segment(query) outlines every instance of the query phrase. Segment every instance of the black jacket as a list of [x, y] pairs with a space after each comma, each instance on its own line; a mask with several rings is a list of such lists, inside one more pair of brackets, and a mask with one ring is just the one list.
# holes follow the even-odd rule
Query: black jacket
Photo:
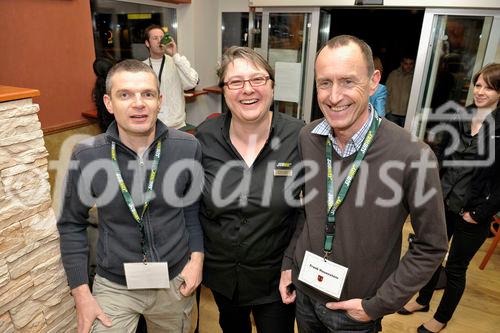
[[99, 221], [99, 237], [97, 247], [97, 274], [122, 285], [126, 285], [123, 262], [142, 262], [141, 235], [137, 222], [133, 218], [119, 189], [111, 159], [111, 142], [115, 140], [117, 158], [122, 177], [133, 198], [138, 212], [142, 212], [145, 191], [147, 185], [146, 176], [150, 173], [156, 142], [161, 139], [162, 145], [161, 157], [155, 182], [153, 187], [154, 195], [144, 216], [144, 225], [147, 241], [148, 260], [153, 262], [168, 261], [170, 279], [178, 275], [186, 263], [191, 252], [203, 252], [203, 238], [198, 216], [199, 200], [184, 205], [169, 199], [168, 194], [173, 189], [180, 198], [197, 181], [187, 168], [179, 173], [175, 180], [167, 171], [176, 169], [172, 165], [180, 160], [185, 160], [188, 165], [200, 163], [201, 155], [201, 148], [194, 136], [169, 128], [157, 120], [155, 138], [142, 159], [132, 150], [120, 142], [116, 122], [112, 123], [106, 132], [83, 142], [76, 146], [71, 157], [71, 166], [68, 172], [63, 208], [57, 226], [59, 230], [62, 261], [67, 275], [69, 285], [71, 289], [88, 282], [87, 266], [88, 248], [86, 229], [88, 225], [88, 211], [96, 203]]
[[[289, 172], [300, 162], [297, 148], [298, 134], [304, 123], [299, 120], [278, 112], [274, 113], [269, 138], [251, 167], [247, 167], [240, 155], [230, 141], [229, 134], [231, 116], [229, 112], [214, 119], [208, 119], [198, 127], [196, 135], [202, 147], [202, 162], [205, 173], [205, 183], [200, 211], [200, 220], [204, 233], [205, 255], [203, 278], [204, 285], [232, 300], [239, 305], [255, 305], [273, 302], [280, 300], [278, 287], [283, 257], [297, 226], [303, 224], [304, 217], [302, 208], [290, 206], [285, 198], [287, 194], [297, 200], [301, 190], [300, 186], [294, 187], [288, 183], [293, 177]], [[249, 183], [245, 183], [244, 175], [249, 177]], [[226, 203], [220, 203], [221, 199], [226, 199]], [[232, 167], [223, 172], [232, 163]], [[281, 176], [275, 173], [282, 171]]]
[[[482, 166], [476, 166], [471, 169], [470, 181], [459, 185], [451, 184], [454, 188], [453, 191], [463, 193], [464, 197], [462, 210], [466, 212], [470, 212], [471, 216], [479, 223], [489, 223], [494, 215], [500, 210], [500, 161], [495, 157], [500, 156], [500, 106], [487, 117], [477, 137], [484, 135], [484, 153], [477, 153], [475, 157], [476, 162], [480, 160], [484, 162]], [[447, 155], [444, 154], [445, 148], [450, 146], [452, 138], [450, 135], [444, 135], [440, 143], [437, 148], [436, 153], [441, 164], [446, 160], [460, 159], [460, 152], [455, 151]], [[454, 128], [459, 132], [460, 140], [464, 141], [466, 137], [470, 137], [470, 118], [465, 119], [457, 112], [457, 120], [454, 124]], [[442, 168], [442, 174], [443, 188], [450, 185], [445, 183], [448, 178], [446, 173], [455, 172], [454, 167], [450, 166]], [[466, 108], [467, 115], [471, 116], [475, 109], [474, 105]]]

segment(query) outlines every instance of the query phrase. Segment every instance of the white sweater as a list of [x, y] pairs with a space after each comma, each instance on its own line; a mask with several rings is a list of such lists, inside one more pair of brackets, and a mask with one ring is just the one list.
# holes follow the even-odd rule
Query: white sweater
[[[158, 118], [168, 126], [178, 129], [186, 125], [185, 120], [186, 119], [184, 90], [188, 90], [194, 88], [198, 82], [198, 74], [191, 66], [187, 58], [177, 53], [172, 57], [165, 55], [165, 62], [161, 78], [160, 91], [163, 97], [161, 108]], [[157, 75], [159, 75], [162, 59], [155, 59], [149, 58], [143, 61], [143, 62], [150, 66], [150, 60], [153, 69]]]

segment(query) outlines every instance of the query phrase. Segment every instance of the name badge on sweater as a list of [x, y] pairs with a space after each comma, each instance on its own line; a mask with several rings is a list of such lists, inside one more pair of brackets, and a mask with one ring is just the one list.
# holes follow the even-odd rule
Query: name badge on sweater
[[141, 262], [137, 263], [124, 263], [124, 267], [127, 286], [128, 289], [162, 289], [169, 288], [169, 279], [168, 264], [165, 262]]
[[340, 299], [341, 294], [348, 270], [348, 268], [325, 259], [311, 252], [305, 251], [304, 259], [300, 271], [298, 279], [304, 283], [316, 289], [337, 299]]

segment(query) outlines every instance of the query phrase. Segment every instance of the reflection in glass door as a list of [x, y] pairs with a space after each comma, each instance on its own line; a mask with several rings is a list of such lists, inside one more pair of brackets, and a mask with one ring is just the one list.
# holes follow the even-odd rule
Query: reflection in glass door
[[300, 109], [301, 96], [302, 92], [301, 82], [303, 71], [302, 63], [304, 58], [305, 47], [304, 38], [304, 34], [307, 34], [307, 25], [309, 22], [309, 15], [304, 13], [281, 14], [277, 13], [271, 13], [269, 19], [268, 60], [272, 68], [274, 68], [276, 73], [275, 94], [275, 103], [274, 107], [279, 111], [290, 115], [297, 118], [301, 118]]
[[222, 55], [226, 49], [232, 46], [243, 46], [247, 47], [250, 43], [249, 39], [250, 35], [253, 37], [252, 42], [252, 47], [260, 47], [260, 27], [262, 23], [262, 13], [254, 13], [252, 25], [252, 34], [248, 33], [249, 29], [250, 12], [222, 12], [222, 23], [221, 27], [222, 43]]
[[[428, 43], [421, 37], [421, 44], [429, 47], [425, 51], [419, 50], [420, 65], [422, 70], [421, 75], [414, 78], [414, 86], [408, 112], [413, 110], [415, 117], [409, 120], [412, 124], [412, 132], [432, 145], [428, 137], [429, 130], [439, 123], [444, 114], [452, 109], [469, 105], [472, 101], [472, 77], [481, 67], [491, 60], [486, 59], [485, 56], [489, 47], [497, 47], [498, 41], [494, 43], [489, 42], [493, 21], [493, 16], [484, 15], [469, 15], [470, 11], [467, 15], [436, 13], [427, 18], [427, 22], [432, 24]], [[414, 93], [417, 89], [418, 93]]]
[[[270, 65], [275, 71], [274, 110], [285, 113], [297, 118], [309, 120], [314, 73], [313, 69], [316, 44], [310, 46], [311, 41], [317, 42], [317, 29], [318, 23], [314, 24], [313, 21], [319, 22], [319, 9], [295, 11], [264, 10], [262, 22], [262, 39], [261, 48], [254, 48], [260, 53], [266, 57]], [[303, 105], [308, 105], [310, 109], [305, 110]]]

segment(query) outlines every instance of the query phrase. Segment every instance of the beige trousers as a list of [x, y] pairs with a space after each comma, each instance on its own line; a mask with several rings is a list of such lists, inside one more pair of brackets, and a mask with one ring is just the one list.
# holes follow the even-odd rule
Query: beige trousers
[[100, 321], [96, 319], [92, 328], [92, 332], [106, 332], [135, 333], [137, 327], [140, 314], [144, 314], [147, 324], [148, 333], [166, 332], [181, 333], [188, 333], [190, 329], [191, 319], [191, 313], [194, 301], [194, 295], [185, 298], [180, 292], [179, 289], [184, 280], [179, 275], [170, 281], [170, 289], [158, 289], [128, 290], [127, 287], [110, 281], [96, 274], [93, 289], [93, 294], [99, 304], [104, 312], [112, 321], [112, 327], [108, 328], [102, 325]]

